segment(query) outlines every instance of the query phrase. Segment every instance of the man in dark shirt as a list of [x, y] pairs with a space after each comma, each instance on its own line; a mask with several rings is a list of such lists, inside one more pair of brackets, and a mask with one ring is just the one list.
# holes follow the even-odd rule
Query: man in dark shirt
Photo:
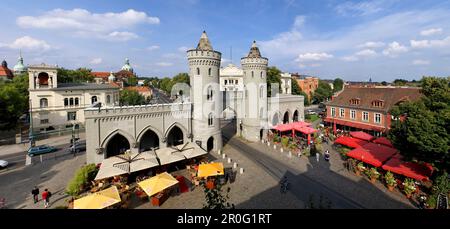
[[37, 186], [35, 186], [34, 189], [32, 189], [31, 193], [33, 196], [34, 203], [36, 203], [40, 200], [38, 200], [39, 190]]

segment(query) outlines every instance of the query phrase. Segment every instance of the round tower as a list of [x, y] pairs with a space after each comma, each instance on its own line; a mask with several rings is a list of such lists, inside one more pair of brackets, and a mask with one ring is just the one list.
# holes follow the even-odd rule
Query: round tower
[[262, 56], [254, 40], [249, 53], [246, 57], [241, 58], [241, 63], [244, 75], [243, 74], [244, 90], [243, 101], [242, 106], [243, 112], [237, 124], [238, 126], [238, 130], [244, 138], [250, 141], [257, 141], [265, 138], [266, 134], [267, 114], [267, 83], [266, 78], [268, 62], [268, 59]]
[[189, 73], [191, 89], [190, 98], [193, 107], [192, 114], [192, 126], [193, 142], [201, 143], [201, 147], [208, 151], [213, 150], [218, 150], [222, 148], [222, 138], [220, 126], [220, 122], [221, 94], [219, 90], [219, 72], [221, 61], [221, 52], [214, 51], [205, 31], [203, 31], [199, 42], [196, 48], [187, 51], [187, 55], [189, 64]]

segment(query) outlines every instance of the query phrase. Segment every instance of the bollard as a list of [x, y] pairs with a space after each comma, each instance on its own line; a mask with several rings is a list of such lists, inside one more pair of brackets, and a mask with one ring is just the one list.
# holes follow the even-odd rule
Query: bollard
[[242, 168], [240, 168], [240, 174], [243, 174], [244, 173], [244, 169]]
[[237, 168], [237, 163], [235, 161], [233, 167], [236, 168]]
[[267, 142], [267, 146], [270, 146], [270, 142]]
[[288, 156], [290, 159], [292, 156], [292, 155], [291, 151], [289, 151]]
[[228, 158], [228, 163], [231, 163], [232, 159], [231, 161], [231, 158]]
[[224, 160], [226, 158], [226, 154], [223, 154], [222, 157]]
[[280, 151], [282, 154], [284, 151], [284, 150], [281, 146]]
[[43, 162], [43, 158], [41, 154], [40, 156], [40, 162], [42, 163]]
[[28, 166], [26, 165], [31, 165], [32, 163], [32, 159], [27, 153], [26, 158], [26, 160], [25, 165]]
[[222, 154], [221, 153], [221, 149], [218, 150], [218, 155]]
[[276, 149], [276, 145], [275, 146], [274, 144], [273, 149]]
[[264, 140], [262, 139], [261, 138], [261, 143], [265, 144], [264, 143]]

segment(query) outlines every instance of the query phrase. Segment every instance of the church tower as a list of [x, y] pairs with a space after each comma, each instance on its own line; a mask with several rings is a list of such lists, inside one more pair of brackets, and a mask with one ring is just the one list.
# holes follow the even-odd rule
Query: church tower
[[268, 62], [268, 59], [262, 56], [254, 40], [249, 53], [246, 57], [241, 58], [241, 63], [244, 75], [243, 74], [244, 90], [242, 106], [243, 111], [238, 120], [238, 133], [242, 135], [246, 139], [250, 141], [257, 141], [266, 137], [267, 114], [267, 83], [266, 78]]
[[187, 55], [189, 64], [189, 73], [191, 89], [190, 98], [193, 107], [192, 118], [193, 142], [201, 143], [201, 147], [208, 151], [213, 150], [220, 150], [222, 147], [222, 138], [220, 126], [220, 117], [222, 97], [219, 88], [219, 72], [221, 61], [221, 53], [213, 49], [205, 31], [204, 31], [196, 48], [187, 51]]

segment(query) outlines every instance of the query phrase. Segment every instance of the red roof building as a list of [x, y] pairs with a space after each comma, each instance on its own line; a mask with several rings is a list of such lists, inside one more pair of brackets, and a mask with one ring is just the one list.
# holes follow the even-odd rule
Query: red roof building
[[8, 68], [7, 63], [4, 59], [2, 63], [1, 62], [0, 71], [0, 79], [9, 80], [13, 79], [14, 76], [12, 71]]
[[346, 88], [337, 96], [332, 99], [332, 101], [326, 103], [326, 116], [323, 120], [331, 125], [336, 124], [337, 128], [348, 130], [362, 130], [377, 136], [388, 131], [390, 128], [393, 117], [390, 115], [389, 111], [393, 106], [406, 101], [417, 101], [422, 95], [419, 88], [403, 88], [381, 87], [377, 87], [375, 88]]

